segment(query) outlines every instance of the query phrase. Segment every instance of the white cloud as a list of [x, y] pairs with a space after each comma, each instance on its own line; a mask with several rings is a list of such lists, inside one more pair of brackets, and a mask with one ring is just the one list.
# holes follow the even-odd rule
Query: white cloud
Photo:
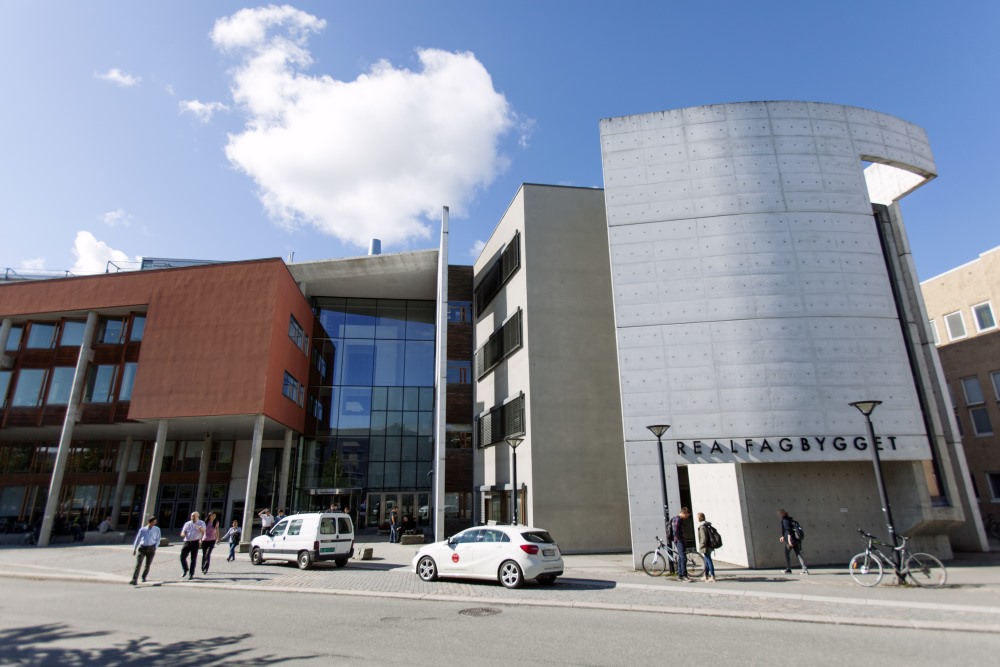
[[129, 226], [132, 220], [132, 216], [120, 208], [116, 210], [104, 213], [99, 219], [109, 226]]
[[220, 111], [228, 111], [230, 107], [220, 102], [214, 102], [204, 103], [197, 100], [184, 100], [179, 103], [180, 113], [191, 113], [203, 124], [210, 121], [215, 112]]
[[103, 73], [95, 73], [95, 77], [102, 80], [108, 81], [122, 87], [133, 87], [141, 82], [141, 77], [128, 74], [117, 68], [113, 68]]
[[473, 244], [473, 246], [469, 249], [468, 253], [471, 257], [478, 258], [485, 246], [486, 242], [482, 240], [476, 240]]
[[454, 216], [462, 217], [469, 201], [507, 167], [507, 160], [499, 153], [498, 142], [518, 121], [503, 95], [494, 90], [491, 76], [473, 54], [418, 49], [419, 71], [397, 68], [383, 60], [351, 82], [301, 72], [312, 63], [306, 38], [325, 27], [325, 21], [287, 6], [256, 9], [245, 9], [217, 22], [211, 36], [217, 47], [241, 57], [232, 80], [233, 101], [249, 116], [245, 131], [230, 135], [226, 153], [232, 164], [255, 180], [259, 198], [273, 218], [289, 228], [304, 222], [357, 246], [366, 248], [369, 238], [381, 238], [385, 246], [428, 237], [443, 205], [448, 205]]
[[26, 270], [43, 270], [45, 267], [45, 259], [40, 257], [38, 258], [34, 258], [21, 261], [20, 268]]
[[108, 261], [123, 262], [129, 262], [133, 261], [126, 253], [112, 248], [105, 243], [97, 240], [93, 234], [87, 231], [79, 231], [76, 236], [72, 253], [76, 257], [76, 261], [70, 272], [76, 275], [102, 273], [106, 271]]

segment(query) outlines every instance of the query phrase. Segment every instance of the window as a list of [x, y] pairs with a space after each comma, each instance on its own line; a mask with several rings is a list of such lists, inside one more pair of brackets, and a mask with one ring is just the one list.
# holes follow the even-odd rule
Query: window
[[963, 338], [967, 335], [962, 315], [960, 310], [945, 316], [945, 321], [950, 340], [955, 340]]
[[23, 331], [23, 326], [12, 326], [10, 331], [6, 346], [6, 351], [13, 352], [18, 351], [22, 337]]
[[936, 345], [940, 345], [940, 340], [935, 320], [929, 320], [929, 326], [933, 343]]
[[125, 330], [125, 323], [123, 319], [119, 318], [102, 318], [99, 325], [97, 339], [97, 343], [108, 344], [118, 344], [122, 343]]
[[309, 337], [305, 334], [304, 330], [294, 316], [290, 316], [289, 328], [288, 333], [289, 337], [298, 348], [304, 353], [308, 355]]
[[984, 403], [984, 397], [978, 377], [973, 376], [961, 379], [966, 401], [966, 405], [976, 405]]
[[283, 520], [273, 527], [270, 532], [271, 537], [278, 537], [284, 535], [285, 531], [288, 526], [288, 521]]
[[446, 447], [449, 449], [468, 449], [472, 447], [472, 428], [471, 424], [446, 424]]
[[304, 405], [304, 399], [305, 389], [303, 385], [287, 372], [285, 372], [282, 394], [300, 406]]
[[100, 365], [91, 367], [88, 377], [85, 393], [85, 402], [94, 403], [111, 403], [114, 399], [114, 389], [117, 367], [112, 365]]
[[[1000, 371], [994, 371], [990, 373], [990, 374], [996, 398], [1000, 401]], [[0, 397], [2, 397], [2, 393], [0, 393]]]
[[472, 319], [471, 312], [471, 302], [448, 302], [448, 323], [471, 323]]
[[302, 519], [295, 519], [290, 521], [287, 533], [288, 536], [298, 535], [300, 534], [303, 521]]
[[119, 396], [119, 400], [126, 401], [131, 400], [137, 367], [137, 363], [133, 362], [129, 362], [125, 364]]
[[11, 405], [15, 407], [37, 407], [41, 405], [42, 394], [46, 378], [46, 369], [22, 369], [19, 373]]
[[65, 405], [69, 403], [71, 389], [75, 371], [75, 367], [56, 367], [52, 369], [52, 379], [49, 388], [46, 403], [50, 405]]
[[518, 269], [520, 260], [519, 245], [519, 232], [517, 232], [509, 244], [491, 266], [482, 272], [482, 277], [475, 289], [474, 296], [477, 316], [482, 314], [486, 307], [499, 293], [502, 288]]
[[520, 307], [502, 326], [490, 336], [486, 343], [475, 353], [476, 375], [477, 379], [481, 379], [501, 362], [522, 347], [522, 313]]
[[8, 391], [13, 373], [10, 371], [4, 371], [0, 370], [0, 409], [5, 405]]
[[979, 332], [985, 331], [996, 328], [996, 323], [992, 311], [990, 302], [986, 302], [973, 306], [972, 310], [977, 330]]
[[79, 347], [84, 343], [83, 339], [86, 327], [86, 323], [81, 321], [65, 321], [62, 326], [59, 345], [65, 347]]
[[522, 393], [502, 405], [495, 406], [487, 412], [480, 415], [477, 421], [478, 433], [478, 446], [482, 448], [503, 441], [507, 436], [525, 434], [524, 415], [524, 394]]
[[132, 320], [132, 324], [129, 339], [130, 342], [138, 342], [143, 341], [146, 317], [142, 315], [133, 315]]
[[32, 322], [28, 331], [27, 349], [49, 349], [53, 347], [57, 326], [54, 324], [48, 323]]
[[448, 360], [447, 381], [450, 384], [469, 384], [471, 381], [471, 371], [472, 365], [471, 361], [464, 361]]
[[1000, 502], [1000, 473], [987, 473], [987, 478], [989, 483], [991, 496], [993, 502]]
[[976, 436], [989, 436], [993, 433], [992, 428], [987, 410], [985, 406], [971, 407], [969, 412]]

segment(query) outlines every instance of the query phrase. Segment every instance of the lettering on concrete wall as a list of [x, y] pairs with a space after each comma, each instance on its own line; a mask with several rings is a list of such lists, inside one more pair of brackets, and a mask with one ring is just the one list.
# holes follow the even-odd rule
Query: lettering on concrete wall
[[[776, 455], [807, 452], [832, 453], [851, 451], [866, 452], [869, 446], [868, 439], [863, 436], [802, 436], [796, 437], [765, 438], [676, 440], [674, 444], [678, 456], [696, 455], [719, 456], [769, 453]], [[897, 450], [896, 436], [876, 436], [874, 442], [879, 451]]]

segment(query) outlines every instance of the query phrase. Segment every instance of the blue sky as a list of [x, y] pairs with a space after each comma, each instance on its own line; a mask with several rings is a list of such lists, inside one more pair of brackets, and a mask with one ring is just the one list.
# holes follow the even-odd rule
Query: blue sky
[[223, 2], [69, 2], [0, 0], [0, 186], [3, 227], [0, 268], [103, 271], [105, 260], [149, 256], [229, 260], [279, 256], [298, 261], [365, 254], [369, 237], [382, 237], [384, 253], [436, 247], [440, 206], [451, 205], [450, 263], [471, 263], [522, 182], [598, 187], [602, 184], [599, 119], [711, 103], [781, 99], [811, 100], [867, 107], [912, 121], [928, 130], [940, 176], [903, 200], [903, 213], [921, 279], [953, 268], [1000, 244], [1000, 230], [993, 204], [998, 179], [1000, 2], [729, 2], [445, 1], [299, 2], [284, 6]]

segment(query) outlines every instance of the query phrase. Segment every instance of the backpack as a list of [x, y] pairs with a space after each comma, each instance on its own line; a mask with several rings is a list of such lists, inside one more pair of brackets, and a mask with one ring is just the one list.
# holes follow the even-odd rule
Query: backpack
[[791, 523], [791, 531], [794, 538], [796, 542], [801, 542], [804, 537], [804, 530], [797, 520], [793, 519]]
[[713, 550], [720, 548], [724, 545], [720, 533], [711, 523], [705, 523], [706, 535], [706, 547]]

